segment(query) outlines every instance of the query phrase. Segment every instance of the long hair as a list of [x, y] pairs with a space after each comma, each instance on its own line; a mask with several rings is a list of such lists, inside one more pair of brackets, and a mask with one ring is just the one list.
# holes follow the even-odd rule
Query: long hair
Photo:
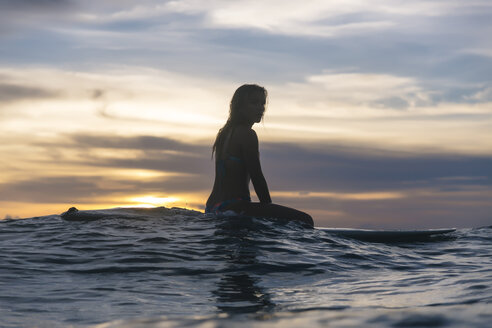
[[242, 114], [242, 109], [247, 106], [247, 104], [251, 95], [259, 92], [264, 94], [266, 100], [268, 95], [267, 91], [264, 87], [254, 84], [244, 84], [237, 89], [234, 94], [231, 100], [230, 105], [229, 116], [224, 126], [218, 131], [214, 144], [212, 148], [212, 159], [215, 153], [216, 157], [220, 157], [224, 143], [225, 137], [231, 129], [239, 125], [244, 122], [244, 117]]

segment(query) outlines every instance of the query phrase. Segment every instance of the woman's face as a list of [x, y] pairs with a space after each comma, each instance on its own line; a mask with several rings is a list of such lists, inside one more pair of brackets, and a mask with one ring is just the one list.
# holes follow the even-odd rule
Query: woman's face
[[248, 120], [252, 123], [259, 123], [263, 116], [265, 109], [266, 100], [263, 92], [255, 92], [249, 96], [248, 102], [244, 114]]

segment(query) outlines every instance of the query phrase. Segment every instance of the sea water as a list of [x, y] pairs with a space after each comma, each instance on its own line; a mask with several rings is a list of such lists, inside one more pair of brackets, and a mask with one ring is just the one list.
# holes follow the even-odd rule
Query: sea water
[[116, 214], [88, 220], [68, 221], [57, 215], [24, 219], [0, 220], [0, 327], [9, 327], [341, 327], [492, 327], [492, 227], [461, 229], [446, 235], [432, 237], [427, 240], [384, 243], [362, 241], [338, 236], [294, 222], [285, 222], [242, 217], [217, 217], [183, 209], [162, 209], [159, 215], [137, 216]]

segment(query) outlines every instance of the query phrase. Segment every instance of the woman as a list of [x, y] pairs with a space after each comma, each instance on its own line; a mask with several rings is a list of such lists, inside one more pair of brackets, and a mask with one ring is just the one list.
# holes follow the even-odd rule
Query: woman
[[[262, 120], [265, 109], [267, 94], [266, 88], [252, 84], [244, 84], [236, 90], [231, 100], [229, 117], [225, 125], [219, 131], [213, 146], [212, 157], [215, 152], [215, 179], [213, 189], [206, 205], [206, 213], [218, 213], [230, 210], [244, 215], [257, 217], [280, 218], [301, 221], [313, 226], [313, 220], [308, 214], [294, 209], [272, 203], [267, 184], [262, 172], [259, 158], [258, 143], [258, 138], [252, 126]], [[249, 187], [250, 178], [260, 202], [251, 202]]]

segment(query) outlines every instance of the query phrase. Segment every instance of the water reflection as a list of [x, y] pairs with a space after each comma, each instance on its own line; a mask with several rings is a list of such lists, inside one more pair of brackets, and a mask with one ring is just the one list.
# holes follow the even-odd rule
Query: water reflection
[[217, 299], [217, 308], [222, 312], [231, 314], [240, 313], [253, 313], [263, 311], [267, 311], [275, 305], [270, 300], [270, 296], [261, 289], [258, 285], [258, 280], [245, 273], [233, 273], [224, 275], [218, 283], [217, 285], [217, 289], [214, 293]]
[[272, 311], [275, 306], [266, 290], [260, 287], [261, 281], [261, 277], [258, 271], [261, 267], [257, 257], [260, 249], [254, 239], [255, 232], [258, 228], [257, 223], [256, 225], [248, 219], [244, 220], [233, 219], [226, 223], [219, 225], [216, 234], [221, 236], [220, 241], [217, 245], [217, 251], [222, 254], [226, 265], [223, 275], [217, 283], [217, 289], [212, 292], [216, 300], [216, 305], [219, 311], [229, 314], [251, 313]]

